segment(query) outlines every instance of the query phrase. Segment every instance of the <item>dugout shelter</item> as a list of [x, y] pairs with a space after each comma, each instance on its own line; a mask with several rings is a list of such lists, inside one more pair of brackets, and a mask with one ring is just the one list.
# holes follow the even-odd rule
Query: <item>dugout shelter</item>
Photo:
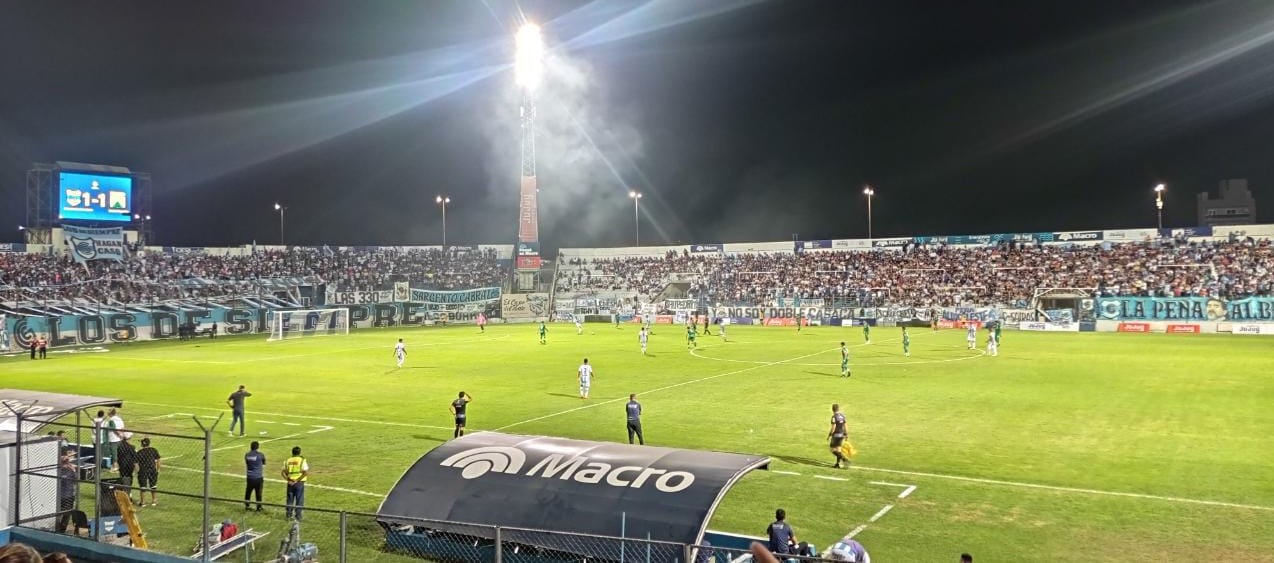
[[387, 531], [388, 546], [429, 558], [469, 561], [491, 561], [497, 546], [506, 557], [516, 551], [522, 558], [550, 561], [589, 559], [616, 562], [639, 554], [663, 561], [683, 561], [685, 545], [700, 544], [712, 515], [729, 488], [751, 470], [769, 468], [769, 457], [534, 436], [481, 432], [459, 437], [428, 452], [409, 468], [390, 491], [378, 511], [378, 520]]

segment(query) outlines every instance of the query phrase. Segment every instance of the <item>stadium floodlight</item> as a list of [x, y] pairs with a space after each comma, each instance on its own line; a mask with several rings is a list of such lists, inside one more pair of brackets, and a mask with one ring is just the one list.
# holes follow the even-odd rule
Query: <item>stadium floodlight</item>
[[870, 185], [866, 185], [863, 190], [863, 192], [867, 198], [867, 208], [868, 230], [868, 237], [869, 243], [872, 239], [872, 201], [875, 191]]
[[18, 231], [25, 231], [26, 229], [27, 228], [23, 225], [18, 225]]
[[279, 212], [280, 232], [280, 245], [285, 245], [284, 228], [284, 212], [288, 208], [275, 201], [274, 205], [274, 209]]
[[528, 23], [517, 32], [516, 41], [515, 81], [517, 85], [527, 91], [534, 91], [539, 85], [542, 79], [544, 46], [540, 28], [534, 24]]
[[442, 247], [446, 249], [446, 209], [451, 200], [449, 196], [438, 195], [435, 200], [437, 204], [441, 206], [442, 212]]
[[633, 200], [634, 206], [635, 232], [635, 236], [636, 246], [640, 246], [640, 230], [639, 225], [640, 221], [639, 216], [639, 202], [642, 197], [642, 193], [634, 190], [629, 190], [629, 197]]
[[1166, 188], [1165, 184], [1161, 183], [1154, 187], [1154, 191], [1156, 196], [1156, 205], [1158, 221], [1158, 228], [1163, 229], [1162, 217], [1163, 203], [1163, 199], [1162, 195]]

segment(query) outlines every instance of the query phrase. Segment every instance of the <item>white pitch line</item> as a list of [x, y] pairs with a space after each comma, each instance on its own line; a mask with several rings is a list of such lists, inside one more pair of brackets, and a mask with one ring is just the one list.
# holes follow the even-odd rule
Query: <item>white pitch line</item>
[[851, 531], [846, 537], [851, 539], [866, 529], [868, 525], [860, 525]]
[[[315, 420], [329, 422], [345, 422], [359, 424], [379, 425], [430, 429], [453, 430], [453, 427], [436, 426], [397, 422], [368, 420], [293, 414], [249, 411], [249, 415], [263, 415], [267, 416]], [[149, 406], [212, 411], [224, 411], [225, 407], [219, 408], [175, 405], [137, 401], [126, 401], [126, 403]]]
[[918, 487], [914, 485], [911, 485], [898, 495], [898, 499], [903, 499], [907, 497], [914, 492]]
[[799, 476], [801, 474], [797, 472], [777, 470], [773, 470], [772, 473], [779, 474]]
[[[305, 433], [298, 433], [294, 434], [258, 441], [262, 444], [301, 436]], [[245, 446], [241, 444], [233, 444], [233, 445], [210, 449], [213, 452], [222, 451], [230, 449], [241, 449]]]
[[[692, 380], [682, 382], [638, 393], [640, 395], [645, 395], [728, 376], [747, 372], [762, 368], [786, 363], [825, 353], [829, 350], [822, 350], [813, 353], [795, 357], [790, 359], [772, 362]], [[622, 397], [614, 399], [586, 405], [517, 422], [494, 429], [497, 432], [510, 428], [587, 409], [627, 400]]]
[[276, 422], [275, 421], [265, 420], [257, 420], [254, 422], [259, 423], [272, 424], [276, 424]]
[[[313, 488], [336, 491], [380, 498], [384, 498], [385, 494], [346, 488], [317, 484], [306, 482], [306, 489]], [[204, 470], [177, 466], [165, 465], [164, 470], [172, 469], [202, 474]], [[214, 471], [210, 471], [211, 474], [228, 477], [237, 478], [243, 478], [244, 475], [225, 472]], [[287, 482], [280, 479], [266, 478], [265, 481], [282, 484]]]
[[848, 481], [848, 479], [840, 477], [836, 477], [820, 475], [814, 475], [813, 477], [815, 478], [834, 481]]
[[330, 426], [316, 426], [316, 429], [308, 431], [307, 433], [317, 433], [332, 430], [336, 427]]
[[1209, 500], [1205, 500], [1137, 493], [1049, 485], [970, 477], [913, 471], [866, 467], [854, 465], [851, 469], [862, 471], [870, 471], [935, 478], [992, 485], [996, 485], [1075, 493], [1132, 498], [1201, 505], [1267, 511], [1274, 512], [1274, 506], [1265, 506]]
[[134, 361], [169, 362], [170, 363], [195, 364], [230, 365], [231, 365], [239, 362], [212, 361], [208, 360], [185, 360], [158, 358], [136, 357], [114, 355], [110, 355], [109, 358], [116, 359]]
[[879, 511], [869, 519], [869, 522], [875, 522], [878, 520], [894, 508], [894, 504], [887, 504]]
[[293, 426], [301, 426], [301, 424], [297, 423], [282, 422], [278, 424]]

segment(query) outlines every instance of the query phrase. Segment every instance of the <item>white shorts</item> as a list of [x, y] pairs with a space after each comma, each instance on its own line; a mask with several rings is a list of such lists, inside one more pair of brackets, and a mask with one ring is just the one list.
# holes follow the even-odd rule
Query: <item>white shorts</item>
[[583, 384], [579, 386], [580, 394], [587, 395], [590, 389], [590, 386], [586, 384]]

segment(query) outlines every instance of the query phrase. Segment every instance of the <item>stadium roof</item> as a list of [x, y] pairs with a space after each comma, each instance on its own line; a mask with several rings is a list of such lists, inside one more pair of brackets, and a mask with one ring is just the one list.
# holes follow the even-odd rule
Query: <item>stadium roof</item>
[[[474, 526], [422, 524], [406, 519], [416, 518], [502, 527], [501, 540], [601, 558], [616, 553], [615, 536], [688, 544], [699, 543], [713, 512], [724, 494], [742, 476], [753, 469], [768, 468], [769, 457], [485, 432], [480, 432], [447, 442], [422, 456], [399, 480], [380, 507], [378, 520], [387, 525], [415, 525], [470, 536], [491, 538], [492, 530]], [[587, 534], [593, 537], [566, 535]]]
[[23, 415], [23, 431], [30, 433], [38, 432], [48, 423], [62, 416], [88, 408], [109, 406], [120, 407], [123, 403], [121, 399], [11, 389], [0, 389], [0, 431], [18, 431], [17, 414]]

